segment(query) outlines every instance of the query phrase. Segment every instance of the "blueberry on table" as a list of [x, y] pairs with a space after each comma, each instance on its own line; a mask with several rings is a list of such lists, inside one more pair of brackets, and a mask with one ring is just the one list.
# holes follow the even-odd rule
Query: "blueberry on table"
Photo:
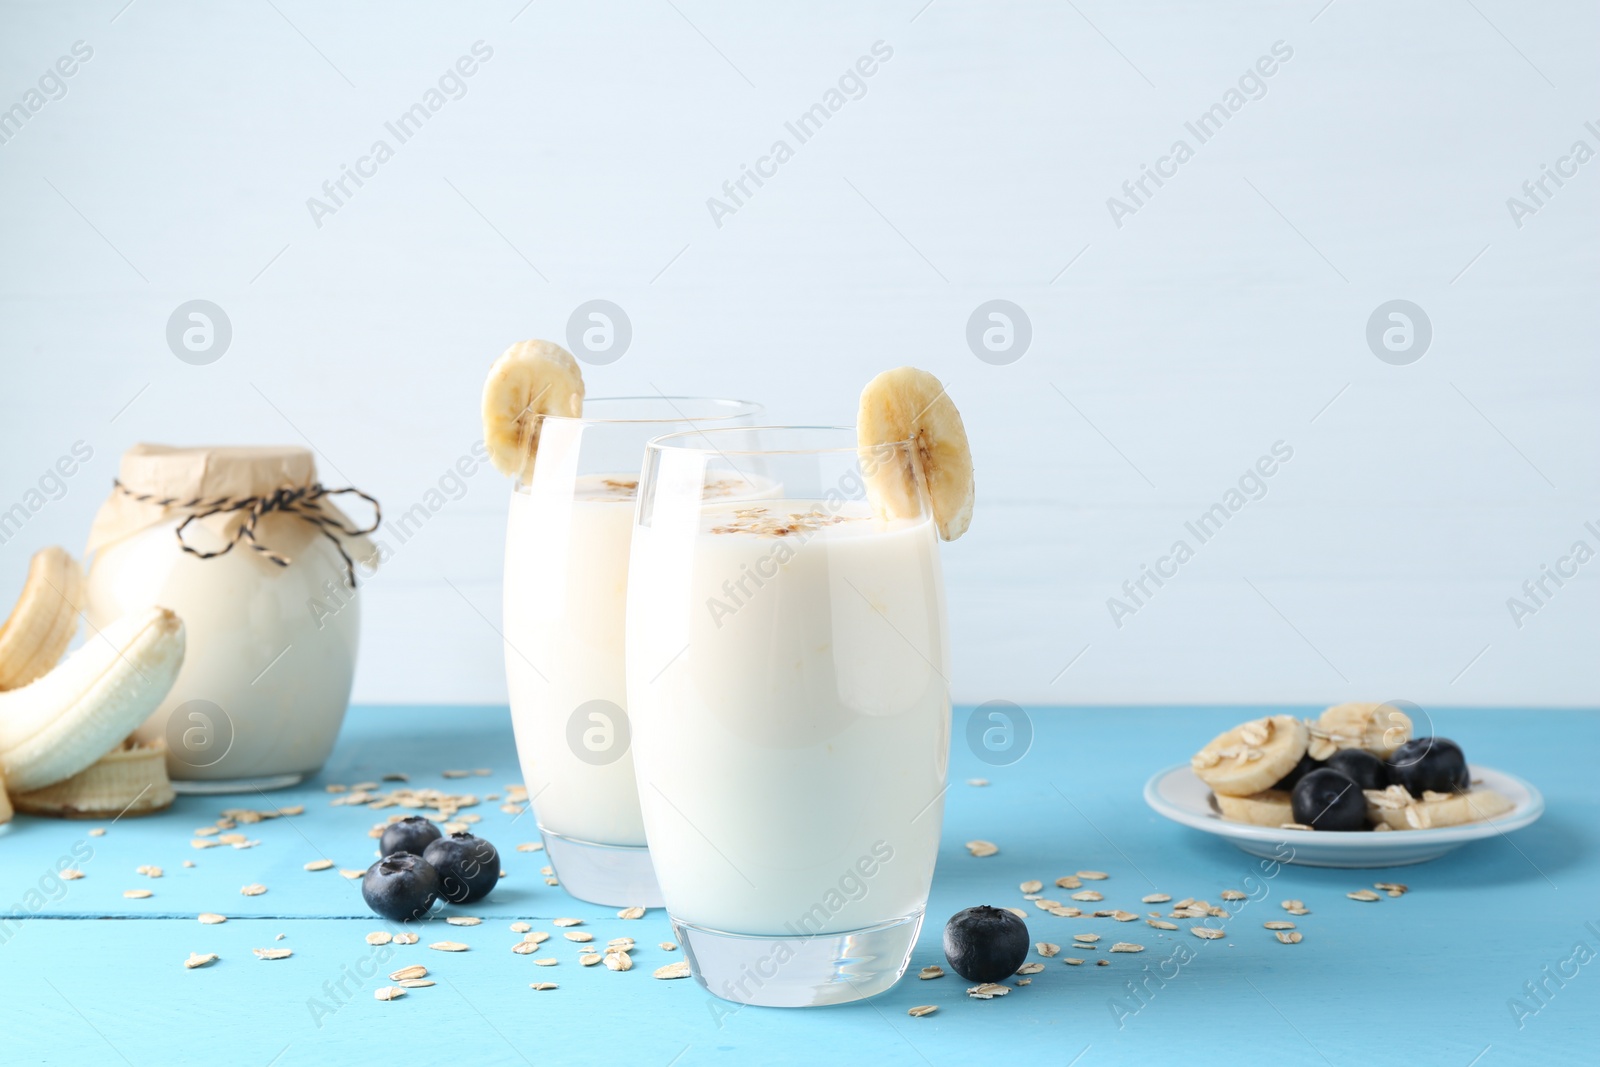
[[1362, 749], [1341, 749], [1332, 754], [1325, 762], [1326, 767], [1340, 771], [1353, 780], [1363, 790], [1382, 790], [1388, 785], [1386, 764], [1379, 757]]
[[1470, 778], [1464, 754], [1458, 744], [1444, 737], [1419, 737], [1406, 742], [1390, 756], [1387, 766], [1389, 781], [1404, 786], [1414, 797], [1420, 797], [1425, 791], [1446, 792], [1464, 792], [1470, 787]]
[[1321, 768], [1306, 775], [1294, 788], [1291, 795], [1292, 811], [1295, 821], [1318, 831], [1358, 831], [1366, 829], [1366, 801], [1360, 788], [1354, 780], [1340, 771], [1330, 768]]
[[384, 856], [402, 851], [421, 857], [427, 846], [442, 836], [442, 832], [437, 825], [424, 816], [412, 815], [388, 825], [381, 836], [380, 849]]
[[399, 852], [385, 856], [368, 869], [362, 880], [362, 894], [369, 907], [377, 914], [388, 919], [401, 922], [423, 918], [440, 895], [441, 879], [434, 867], [414, 854]]
[[949, 918], [943, 933], [943, 949], [952, 969], [963, 978], [976, 983], [998, 982], [1016, 973], [1026, 960], [1031, 941], [1025, 923], [1010, 911], [985, 905], [966, 909]]
[[431, 842], [423, 853], [423, 859], [437, 869], [441, 880], [440, 894], [452, 904], [472, 903], [488, 895], [499, 879], [500, 861], [497, 851], [492, 844], [468, 832], [458, 832]]

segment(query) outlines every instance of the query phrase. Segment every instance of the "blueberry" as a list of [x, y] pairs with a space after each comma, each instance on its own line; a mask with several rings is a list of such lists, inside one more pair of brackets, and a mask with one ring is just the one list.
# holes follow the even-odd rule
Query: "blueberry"
[[944, 953], [953, 970], [966, 980], [979, 983], [1000, 981], [1014, 974], [1025, 961], [1031, 943], [1025, 923], [1012, 912], [985, 905], [966, 909], [951, 917], [943, 933]]
[[1357, 831], [1366, 829], [1366, 802], [1360, 788], [1354, 780], [1340, 771], [1330, 768], [1322, 768], [1307, 774], [1294, 788], [1291, 795], [1292, 809], [1295, 821], [1319, 831]]
[[1283, 778], [1270, 788], [1286, 791], [1290, 790], [1307, 774], [1323, 765], [1320, 761], [1312, 759], [1309, 754], [1304, 754], [1294, 768]]
[[1464, 754], [1459, 746], [1451, 740], [1440, 737], [1419, 737], [1406, 742], [1390, 756], [1387, 766], [1390, 781], [1403, 786], [1414, 796], [1420, 797], [1424, 791], [1461, 792], [1469, 789], [1470, 779]]
[[1325, 766], [1339, 771], [1353, 780], [1363, 790], [1381, 790], [1387, 787], [1386, 766], [1380, 758], [1364, 750], [1358, 749], [1342, 749], [1337, 751], [1325, 761]]
[[498, 853], [492, 844], [467, 832], [458, 832], [437, 840], [428, 845], [422, 856], [439, 871], [441, 882], [440, 894], [453, 904], [472, 903], [488, 895], [499, 879], [500, 863]]
[[436, 868], [412, 853], [398, 852], [385, 856], [368, 869], [362, 880], [362, 893], [369, 907], [377, 914], [385, 918], [401, 922], [424, 917], [440, 895], [441, 880]]
[[442, 833], [438, 826], [424, 816], [412, 815], [388, 825], [381, 836], [380, 849], [384, 856], [401, 851], [421, 857], [428, 845], [441, 837]]

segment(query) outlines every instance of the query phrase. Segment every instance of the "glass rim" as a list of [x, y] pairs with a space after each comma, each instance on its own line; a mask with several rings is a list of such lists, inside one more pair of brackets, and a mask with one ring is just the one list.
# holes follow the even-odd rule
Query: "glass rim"
[[844, 454], [859, 455], [863, 449], [891, 448], [909, 450], [915, 442], [914, 438], [863, 446], [858, 443], [835, 446], [791, 448], [725, 448], [709, 442], [700, 446], [680, 443], [680, 439], [695, 438], [708, 438], [712, 435], [734, 432], [753, 433], [762, 431], [809, 432], [817, 431], [856, 434], [856, 427], [850, 426], [811, 424], [774, 424], [760, 425], [715, 427], [674, 432], [656, 437], [646, 444], [647, 451], [664, 453], [668, 451], [695, 452], [710, 455], [744, 455], [755, 456], [778, 455], [811, 455]]
[[[757, 414], [765, 410], [760, 402], [727, 397], [655, 394], [641, 395], [593, 397], [584, 398], [585, 413], [578, 416], [569, 416], [557, 414], [541, 414], [537, 418], [573, 424], [617, 425], [647, 425], [694, 424], [700, 422], [719, 422]], [[709, 414], [689, 415], [676, 411], [664, 417], [628, 418], [597, 418], [586, 413], [589, 404], [636, 403], [658, 404], [663, 402], [670, 407], [676, 402], [695, 402], [728, 409]]]

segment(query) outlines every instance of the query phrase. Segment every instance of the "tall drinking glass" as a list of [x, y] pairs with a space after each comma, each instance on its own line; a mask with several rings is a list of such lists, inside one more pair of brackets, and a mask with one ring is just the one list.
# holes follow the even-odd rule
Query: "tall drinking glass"
[[[511, 711], [522, 773], [550, 863], [564, 888], [574, 897], [599, 904], [660, 906], [661, 898], [651, 867], [629, 750], [632, 744], [624, 680], [624, 618], [632, 522], [641, 460], [646, 442], [657, 435], [693, 427], [749, 424], [760, 406], [735, 400], [660, 396], [586, 399], [582, 418], [543, 416], [535, 429], [536, 453], [531, 473], [514, 487], [509, 512], [504, 575], [504, 645]], [[747, 487], [731, 483], [707, 489], [744, 494]]]
[[[628, 693], [641, 806], [664, 902], [695, 975], [713, 994], [736, 1002], [775, 1006], [832, 1005], [886, 991], [904, 973], [923, 918], [939, 843], [950, 734], [947, 624], [936, 532], [916, 453], [907, 442], [858, 453], [854, 429], [832, 427], [749, 427], [670, 434], [646, 449], [633, 542], [628, 608]], [[698, 487], [720, 478], [758, 488], [762, 498], [708, 500]], [[895, 503], [890, 518], [874, 502], [886, 496]]]

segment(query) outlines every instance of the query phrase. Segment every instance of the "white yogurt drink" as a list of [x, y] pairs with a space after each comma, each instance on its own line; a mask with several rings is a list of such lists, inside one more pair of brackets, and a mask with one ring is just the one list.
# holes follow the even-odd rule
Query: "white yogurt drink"
[[[743, 402], [677, 397], [589, 399], [582, 420], [551, 416], [541, 419], [532, 469], [515, 488], [510, 499], [504, 567], [503, 634], [509, 699], [519, 758], [530, 802], [556, 879], [571, 895], [596, 904], [660, 906], [660, 899], [650, 862], [633, 768], [625, 688], [625, 615], [630, 545], [640, 462], [646, 441], [667, 429], [748, 419], [757, 407]], [[752, 495], [759, 491], [738, 477], [705, 478], [696, 494]]]
[[[655, 508], [656, 522], [635, 529], [628, 620], [628, 688], [645, 825], [665, 903], [703, 981], [719, 996], [755, 1003], [828, 1003], [872, 994], [898, 978], [893, 952], [909, 953], [927, 898], [939, 842], [949, 746], [950, 710], [944, 595], [933, 521], [877, 518], [863, 502], [782, 499], [709, 505], [693, 530]], [[880, 967], [826, 989], [781, 993], [785, 960], [825, 941], [832, 960], [851, 954], [838, 943], [873, 945], [863, 934], [896, 929], [883, 944]], [[717, 982], [710, 954], [749, 938], [736, 973]]]

